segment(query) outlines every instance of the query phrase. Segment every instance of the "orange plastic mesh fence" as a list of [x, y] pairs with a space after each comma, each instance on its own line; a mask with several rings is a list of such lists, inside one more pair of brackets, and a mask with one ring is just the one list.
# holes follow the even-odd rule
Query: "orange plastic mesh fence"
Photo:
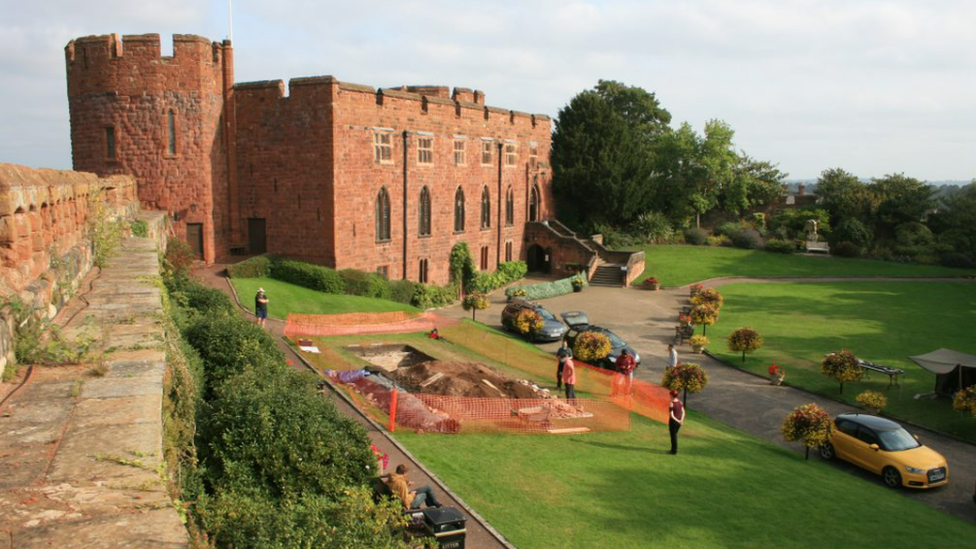
[[396, 333], [427, 331], [451, 322], [433, 313], [411, 313], [397, 311], [382, 313], [351, 313], [331, 315], [318, 315], [288, 314], [284, 334], [290, 338], [305, 336], [327, 336]]

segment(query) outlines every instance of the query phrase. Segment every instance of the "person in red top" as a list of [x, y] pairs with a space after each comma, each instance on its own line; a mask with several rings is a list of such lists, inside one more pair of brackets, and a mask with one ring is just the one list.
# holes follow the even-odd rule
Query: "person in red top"
[[633, 377], [633, 373], [636, 366], [636, 362], [626, 349], [623, 349], [615, 362], [617, 373], [614, 380], [614, 393], [628, 395], [630, 394]]
[[576, 397], [575, 393], [576, 373], [574, 362], [571, 356], [565, 359], [563, 363], [562, 378], [563, 384], [565, 385], [566, 399], [575, 399]]
[[672, 400], [669, 405], [669, 429], [671, 444], [671, 449], [669, 453], [673, 455], [677, 455], [678, 445], [677, 438], [678, 432], [685, 418], [685, 414], [684, 405], [678, 397], [678, 390], [673, 390], [669, 392]]

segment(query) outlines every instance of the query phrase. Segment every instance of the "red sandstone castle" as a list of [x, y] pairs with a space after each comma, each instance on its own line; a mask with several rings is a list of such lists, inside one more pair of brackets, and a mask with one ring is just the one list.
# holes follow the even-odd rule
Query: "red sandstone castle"
[[482, 91], [422, 85], [380, 89], [342, 82], [330, 76], [291, 79], [286, 90], [281, 80], [235, 84], [231, 42], [216, 43], [194, 35], [175, 35], [172, 57], [162, 57], [158, 34], [119, 37], [114, 35], [79, 38], [65, 46], [74, 169], [102, 175], [131, 174], [138, 181], [138, 197], [144, 208], [168, 211], [178, 236], [187, 240], [208, 264], [229, 254], [270, 252], [334, 267], [376, 271], [390, 278], [446, 283], [450, 251], [456, 242], [467, 242], [481, 270], [494, 269], [499, 262], [522, 259], [541, 269], [578, 263], [592, 275], [598, 263], [613, 262], [554, 221], [549, 163], [551, 128], [550, 118], [487, 106]]

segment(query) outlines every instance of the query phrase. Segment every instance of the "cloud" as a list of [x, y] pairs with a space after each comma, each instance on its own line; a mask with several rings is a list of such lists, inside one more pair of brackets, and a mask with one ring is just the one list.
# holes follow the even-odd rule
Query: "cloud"
[[[678, 123], [687, 120], [700, 129], [708, 118], [723, 118], [735, 127], [737, 144], [756, 157], [776, 161], [796, 177], [813, 177], [826, 167], [839, 166], [867, 177], [901, 169], [916, 177], [968, 179], [975, 175], [976, 113], [971, 96], [976, 83], [976, 4], [968, 0], [740, 0], [641, 1], [637, 0], [504, 0], [482, 3], [435, 0], [369, 0], [346, 2], [237, 0], [234, 4], [235, 67], [238, 81], [278, 79], [329, 73], [343, 80], [380, 87], [404, 84], [436, 84], [483, 89], [489, 104], [555, 116], [572, 96], [605, 77], [654, 91]], [[46, 0], [9, 6], [0, 25], [0, 71], [12, 81], [0, 90], [0, 146], [10, 161], [70, 166], [62, 46], [74, 36], [112, 33], [196, 33], [218, 41], [227, 35], [226, 2], [182, 0], [131, 2]]]

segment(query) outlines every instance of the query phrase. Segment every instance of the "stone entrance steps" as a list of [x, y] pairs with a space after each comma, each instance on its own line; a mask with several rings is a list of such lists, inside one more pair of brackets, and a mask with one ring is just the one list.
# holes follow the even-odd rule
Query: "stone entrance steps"
[[593, 286], [620, 287], [624, 286], [624, 273], [620, 265], [612, 264], [599, 265], [589, 282]]

